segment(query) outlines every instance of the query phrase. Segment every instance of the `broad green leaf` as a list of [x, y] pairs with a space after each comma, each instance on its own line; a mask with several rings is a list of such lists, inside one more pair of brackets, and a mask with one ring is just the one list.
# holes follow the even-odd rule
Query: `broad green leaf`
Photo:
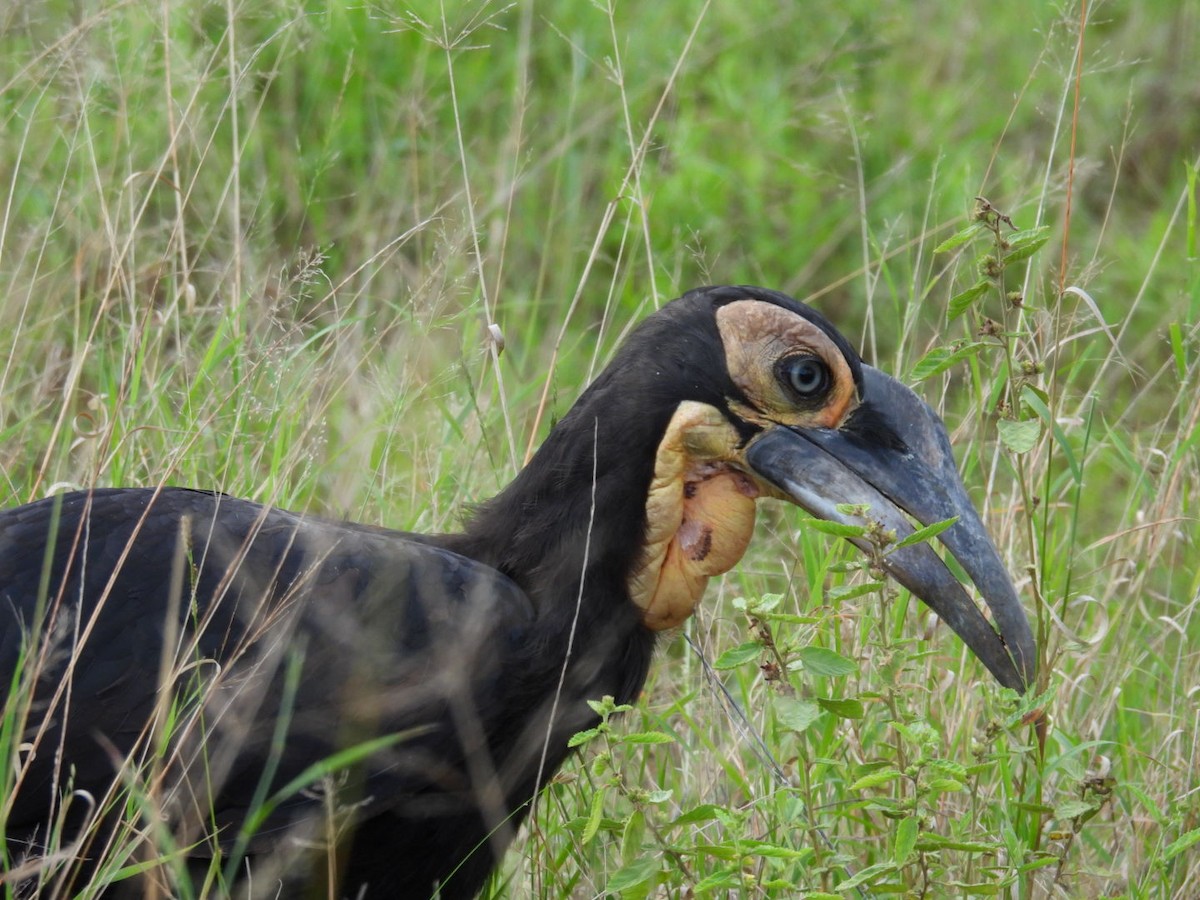
[[916, 721], [905, 723], [893, 720], [890, 724], [895, 730], [912, 743], [921, 746], [927, 746], [935, 744], [939, 741], [940, 737], [936, 729], [928, 723], [923, 721]]
[[915, 364], [910, 373], [911, 380], [918, 383], [928, 379], [949, 369], [960, 361], [977, 355], [981, 349], [990, 345], [984, 342], [973, 342], [957, 347], [935, 347], [927, 353]]
[[974, 883], [950, 882], [947, 886], [953, 888], [955, 893], [976, 896], [994, 896], [1000, 894], [1007, 886], [999, 882], [986, 882]]
[[773, 705], [774, 711], [779, 722], [789, 729], [796, 732], [802, 732], [822, 715], [822, 711], [819, 705], [814, 701], [789, 697], [777, 697]]
[[622, 837], [621, 850], [622, 859], [633, 860], [640, 851], [645, 830], [645, 816], [641, 810], [635, 810], [630, 816], [626, 823]]
[[900, 820], [895, 830], [893, 849], [893, 860], [898, 865], [903, 865], [911, 855], [915, 847], [919, 831], [919, 820], [913, 815]]
[[645, 883], [658, 874], [660, 870], [660, 862], [657, 856], [651, 855], [636, 859], [620, 868], [607, 882], [607, 891], [623, 891]]
[[735, 865], [721, 868], [695, 884], [694, 892], [695, 896], [702, 896], [723, 889], [735, 889], [741, 886], [742, 874], [740, 866]]
[[722, 808], [715, 804], [701, 804], [677, 817], [670, 825], [675, 826], [700, 823], [718, 819]]
[[948, 838], [933, 832], [926, 832], [921, 835], [917, 842], [917, 849], [928, 852], [945, 849], [971, 853], [994, 853], [1002, 849], [1002, 845], [997, 843], [977, 842], [965, 841]]
[[598, 728], [592, 728], [579, 732], [571, 736], [568, 742], [568, 747], [574, 748], [590, 741], [597, 737], [600, 732]]
[[758, 598], [748, 604], [749, 611], [759, 614], [765, 614], [770, 612], [779, 606], [783, 599], [784, 594], [776, 593], [764, 593]]
[[700, 854], [727, 861], [732, 861], [740, 858], [740, 853], [734, 846], [727, 844], [700, 844], [692, 847], [692, 852], [696, 854]]
[[997, 422], [999, 435], [1003, 444], [1012, 452], [1020, 454], [1028, 452], [1036, 445], [1041, 433], [1041, 422], [1036, 419], [1017, 420], [1001, 419]]
[[1098, 809], [1099, 805], [1097, 802], [1092, 802], [1084, 800], [1078, 800], [1072, 799], [1059, 804], [1055, 808], [1054, 813], [1054, 817], [1059, 820], [1068, 820], [1081, 816]]
[[863, 804], [866, 809], [879, 812], [887, 818], [893, 820], [897, 820], [908, 814], [908, 807], [893, 799], [881, 796], [872, 798]]
[[986, 279], [982, 279], [970, 287], [951, 298], [948, 305], [948, 319], [954, 320], [965, 312], [974, 302], [988, 292], [991, 283]]
[[844, 601], [868, 594], [877, 592], [885, 586], [885, 582], [877, 581], [869, 581], [848, 585], [835, 586], [825, 592], [826, 600], [831, 603], [835, 603]]
[[956, 779], [943, 777], [931, 779], [926, 786], [927, 790], [934, 793], [942, 793], [955, 792], [964, 790], [965, 785]]
[[1137, 785], [1126, 782], [1123, 786], [1124, 791], [1134, 797], [1150, 814], [1160, 825], [1165, 824], [1165, 813], [1158, 803], [1166, 798], [1152, 798], [1149, 793]]
[[935, 247], [933, 252], [936, 254], [944, 253], [957, 248], [967, 243], [984, 229], [981, 222], [973, 222]]
[[762, 650], [762, 646], [757, 642], [747, 642], [723, 652], [713, 663], [714, 669], [723, 670], [735, 668], [753, 660], [757, 660]]
[[732, 602], [735, 609], [758, 615], [766, 614], [775, 609], [782, 601], [784, 595], [777, 593], [764, 593], [760, 597], [754, 598], [737, 597]]
[[835, 890], [844, 893], [865, 884], [869, 884], [874, 879], [896, 871], [896, 865], [890, 861], [872, 865], [857, 872], [854, 876], [835, 885]]
[[588, 819], [581, 838], [583, 844], [590, 843], [598, 831], [601, 823], [604, 797], [604, 790], [596, 790], [592, 796]]
[[814, 851], [810, 848], [797, 848], [787, 847], [765, 841], [747, 840], [739, 842], [739, 847], [744, 854], [777, 859], [804, 859], [812, 856]]
[[814, 530], [827, 534], [839, 537], [859, 537], [865, 535], [867, 531], [866, 526], [856, 525], [817, 519], [809, 519], [806, 524]]
[[1030, 382], [1022, 385], [1021, 394], [1022, 403], [1035, 412], [1045, 420], [1051, 419], [1049, 411], [1049, 397], [1048, 393]]
[[1166, 847], [1163, 852], [1163, 860], [1168, 861], [1194, 845], [1200, 842], [1200, 827], [1189, 831], [1182, 835]]
[[761, 878], [758, 882], [757, 889], [761, 891], [763, 896], [790, 896], [795, 889], [795, 881], [790, 878], [767, 877]]
[[870, 896], [892, 895], [896, 895], [900, 896], [911, 895], [911, 890], [909, 886], [902, 882], [893, 880], [891, 881], [875, 881], [870, 888]]
[[861, 701], [854, 699], [828, 699], [818, 698], [817, 701], [821, 707], [839, 717], [850, 719], [858, 719], [863, 717], [864, 711]]
[[1034, 245], [1030, 245], [1013, 251], [1004, 256], [1003, 261], [1005, 265], [1016, 263], [1024, 260], [1035, 254], [1045, 242]]
[[1019, 248], [1049, 237], [1050, 226], [1046, 225], [1042, 225], [1032, 228], [1014, 232], [1007, 237], [1007, 242], [1011, 250]]
[[[937, 759], [928, 761], [928, 767], [933, 770], [953, 778], [960, 780], [964, 780], [969, 777], [970, 772], [966, 766], [951, 760]], [[986, 766], [979, 767], [977, 768], [984, 769], [990, 768]]]
[[1011, 249], [1004, 254], [1003, 261], [1006, 265], [1024, 260], [1030, 257], [1049, 241], [1050, 233], [1050, 226], [1041, 226], [1030, 230], [1015, 233], [1007, 239]]
[[955, 516], [949, 519], [936, 522], [915, 531], [895, 544], [892, 549], [906, 547], [923, 542], [936, 536], [951, 527], [957, 522], [959, 517]]
[[590, 699], [586, 701], [590, 708], [598, 715], [602, 717], [608, 716], [615, 712], [626, 712], [632, 710], [632, 706], [628, 704], [616, 704], [615, 699], [612, 695], [606, 695], [600, 700], [594, 700]]
[[821, 647], [809, 646], [800, 650], [797, 655], [804, 665], [806, 671], [816, 676], [833, 677], [851, 674], [858, 670], [858, 665], [852, 661], [831, 650]]
[[623, 735], [620, 739], [620, 743], [643, 744], [660, 744], [674, 742], [675, 738], [670, 735], [662, 732], [640, 732]]
[[861, 777], [849, 786], [849, 791], [857, 791], [877, 787], [891, 782], [901, 777], [902, 773], [894, 767], [889, 767], [871, 772]]

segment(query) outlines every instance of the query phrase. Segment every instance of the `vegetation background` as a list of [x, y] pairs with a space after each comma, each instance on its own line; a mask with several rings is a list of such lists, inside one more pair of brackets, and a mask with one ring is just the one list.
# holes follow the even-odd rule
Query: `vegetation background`
[[[1195, 0], [1019, 3], [871, 0], [819, 4], [753, 0], [323, 3], [300, 0], [32, 0], [0, 4], [0, 499], [14, 505], [71, 485], [168, 483], [212, 487], [273, 504], [418, 530], [453, 529], [470, 504], [506, 483], [635, 321], [692, 285], [740, 281], [780, 288], [821, 308], [874, 360], [944, 410], [966, 478], [1010, 564], [1042, 642], [1044, 693], [1031, 703], [1003, 693], [925, 609], [871, 576], [854, 552], [789, 509], [767, 511], [745, 564], [711, 588], [703, 610], [663, 652], [642, 703], [596, 737], [552, 787], [491, 890], [521, 896], [1200, 896], [1200, 453], [1200, 309], [1196, 169], [1200, 154], [1200, 4]], [[1031, 722], [1049, 725], [1043, 749]]]

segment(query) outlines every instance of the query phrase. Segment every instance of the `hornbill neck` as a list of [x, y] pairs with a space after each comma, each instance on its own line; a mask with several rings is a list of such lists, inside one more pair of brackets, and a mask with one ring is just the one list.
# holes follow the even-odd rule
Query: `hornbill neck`
[[[478, 508], [462, 534], [445, 540], [450, 548], [494, 567], [515, 581], [534, 602], [536, 638], [547, 648], [543, 659], [561, 662], [570, 634], [604, 676], [592, 684], [583, 672], [591, 665], [572, 659], [590, 699], [609, 693], [624, 701], [635, 695], [644, 681], [659, 624], [648, 621], [644, 590], [634, 597], [634, 587], [648, 580], [642, 570], [648, 557], [648, 502], [662, 443], [680, 408], [691, 402], [723, 408], [728, 385], [721, 341], [707, 297], [669, 305], [634, 330], [613, 360], [556, 426], [530, 462], [504, 491]], [[682, 496], [682, 479], [675, 486]]]
[[641, 612], [629, 598], [629, 575], [642, 549], [639, 537], [645, 530], [645, 498], [653, 467], [653, 417], [631, 408], [637, 404], [606, 404], [581, 400], [555, 427], [538, 452], [505, 490], [476, 509], [464, 532], [447, 541], [450, 548], [494, 567], [515, 581], [532, 600], [536, 618], [529, 636], [531, 669], [552, 670], [569, 665], [568, 692], [579, 701], [613, 695], [619, 703], [633, 701], [646, 681], [656, 635], [643, 625]]
[[605, 373], [556, 426], [529, 463], [502, 492], [476, 509], [463, 534], [452, 541], [452, 548], [495, 567], [518, 583], [532, 599], [539, 619], [554, 620], [563, 615], [573, 617], [581, 604], [581, 621], [596, 620], [605, 627], [639, 620], [638, 610], [630, 601], [628, 581], [641, 553], [646, 516], [646, 498], [654, 468], [655, 450], [673, 410], [669, 402], [647, 410], [647, 398], [624, 390], [619, 380]]

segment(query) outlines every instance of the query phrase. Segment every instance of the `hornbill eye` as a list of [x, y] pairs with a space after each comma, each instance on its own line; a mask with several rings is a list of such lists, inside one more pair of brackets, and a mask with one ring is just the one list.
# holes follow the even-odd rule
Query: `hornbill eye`
[[797, 355], [783, 358], [777, 365], [777, 374], [781, 382], [802, 401], [819, 400], [827, 394], [832, 384], [833, 379], [828, 365], [819, 357], [811, 355]]

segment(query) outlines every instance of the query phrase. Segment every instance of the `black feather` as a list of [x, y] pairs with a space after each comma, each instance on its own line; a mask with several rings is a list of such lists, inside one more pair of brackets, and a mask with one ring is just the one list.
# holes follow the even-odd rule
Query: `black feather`
[[[679, 402], [691, 399], [724, 409], [737, 392], [728, 375], [713, 312], [731, 299], [752, 297], [785, 306], [819, 325], [845, 353], [859, 379], [858, 356], [821, 316], [776, 292], [739, 286], [694, 291], [647, 319], [553, 431], [531, 462], [500, 495], [478, 506], [461, 534], [417, 535], [303, 516], [200, 490], [101, 490], [71, 494], [0, 512], [0, 681], [17, 685], [4, 710], [24, 723], [23, 738], [35, 747], [17, 788], [4, 800], [9, 861], [39, 852], [66, 782], [102, 798], [120, 767], [163, 756], [143, 770], [159, 779], [152, 792], [178, 838], [200, 855], [242, 847], [254, 858], [255, 884], [274, 895], [282, 878], [286, 895], [324, 864], [324, 854], [304, 854], [324, 820], [324, 799], [309, 791], [284, 798], [252, 837], [238, 836], [252, 797], [273, 794], [340, 749], [395, 735], [331, 781], [346, 817], [336, 856], [344, 894], [377, 897], [473, 897], [496, 863], [539, 790], [566, 757], [568, 736], [596, 721], [586, 701], [612, 694], [619, 702], [634, 700], [646, 677], [656, 640], [628, 595], [628, 579], [642, 552], [646, 500], [659, 442]], [[164, 748], [146, 724], [169, 707], [175, 737]], [[82, 805], [73, 802], [64, 843], [81, 828]], [[158, 702], [165, 659], [172, 707]], [[120, 816], [113, 811], [95, 831], [102, 839]], [[67, 867], [61, 878], [87, 878], [87, 866]], [[282, 752], [272, 744], [282, 721], [287, 727]], [[98, 839], [80, 849], [81, 857], [99, 853]]]

